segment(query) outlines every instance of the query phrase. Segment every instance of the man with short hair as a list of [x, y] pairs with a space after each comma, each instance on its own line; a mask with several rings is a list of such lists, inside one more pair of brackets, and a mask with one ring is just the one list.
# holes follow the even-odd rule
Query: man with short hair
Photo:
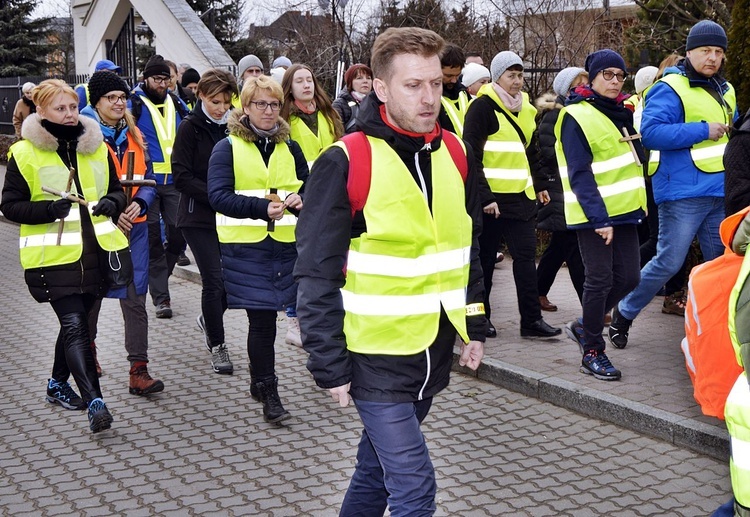
[[438, 121], [443, 128], [455, 133], [460, 137], [462, 136], [464, 119], [470, 99], [465, 87], [459, 80], [465, 60], [463, 49], [453, 44], [447, 44], [441, 56], [442, 80], [443, 85], [441, 101], [441, 108]]
[[[147, 63], [143, 71], [143, 81], [133, 91], [128, 105], [145, 140], [157, 180], [157, 196], [150, 205], [148, 213], [149, 245], [149, 291], [156, 309], [156, 318], [172, 318], [171, 298], [168, 287], [168, 280], [181, 253], [185, 246], [185, 241], [180, 230], [176, 226], [176, 219], [179, 194], [174, 187], [171, 166], [171, 156], [178, 125], [188, 112], [187, 107], [175, 93], [168, 90], [171, 69], [161, 55], [154, 55]], [[160, 219], [164, 219], [167, 243], [166, 251], [162, 241]]]
[[[435, 474], [420, 425], [430, 409], [433, 396], [448, 385], [456, 335], [461, 335], [460, 365], [476, 369], [481, 362], [487, 324], [484, 316], [482, 276], [477, 243], [482, 211], [478, 195], [478, 176], [471, 153], [458, 138], [437, 125], [442, 85], [440, 58], [444, 40], [434, 32], [418, 28], [390, 28], [377, 37], [372, 50], [373, 92], [362, 101], [358, 118], [361, 131], [346, 136], [319, 156], [313, 165], [296, 233], [298, 257], [294, 273], [299, 283], [297, 307], [305, 350], [310, 354], [307, 365], [319, 387], [329, 390], [334, 401], [345, 407], [353, 400], [364, 426], [354, 473], [340, 512], [341, 516], [382, 515], [388, 506], [392, 516], [423, 516], [435, 513]], [[370, 158], [350, 161], [351, 155]]]
[[609, 334], [610, 341], [617, 349], [627, 346], [630, 326], [639, 313], [682, 265], [694, 238], [698, 237], [704, 260], [708, 261], [721, 255], [724, 249], [719, 234], [719, 227], [724, 215], [724, 175], [723, 154], [728, 138], [729, 127], [738, 115], [734, 87], [721, 75], [728, 40], [724, 29], [714, 21], [702, 20], [692, 27], [687, 37], [686, 58], [676, 66], [666, 69], [663, 77], [653, 85], [646, 95], [641, 126], [644, 147], [658, 153], [658, 167], [652, 177], [654, 199], [658, 206], [659, 232], [656, 255], [642, 268], [639, 285], [614, 308]]

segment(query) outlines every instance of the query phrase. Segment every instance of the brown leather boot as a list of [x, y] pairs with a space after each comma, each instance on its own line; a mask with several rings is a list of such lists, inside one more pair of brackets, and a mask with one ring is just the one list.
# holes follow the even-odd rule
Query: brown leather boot
[[539, 296], [539, 299], [541, 310], [545, 311], [554, 312], [558, 310], [558, 307], [552, 303], [548, 300], [547, 296]]
[[102, 377], [103, 373], [103, 371], [98, 361], [97, 354], [97, 350], [95, 341], [91, 341], [91, 344], [90, 344], [95, 364], [96, 369], [97, 377]]
[[162, 381], [157, 379], [153, 379], [149, 374], [147, 368], [147, 363], [143, 362], [134, 362], [130, 370], [130, 385], [129, 390], [130, 394], [142, 396], [163, 391], [164, 385]]

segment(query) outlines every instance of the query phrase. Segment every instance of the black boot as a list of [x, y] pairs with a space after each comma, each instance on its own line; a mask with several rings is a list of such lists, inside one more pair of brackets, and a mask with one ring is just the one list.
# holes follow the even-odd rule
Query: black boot
[[284, 408], [279, 397], [277, 388], [278, 386], [278, 379], [276, 376], [265, 381], [258, 381], [254, 383], [263, 405], [263, 413], [265, 421], [271, 423], [279, 423], [292, 417]]

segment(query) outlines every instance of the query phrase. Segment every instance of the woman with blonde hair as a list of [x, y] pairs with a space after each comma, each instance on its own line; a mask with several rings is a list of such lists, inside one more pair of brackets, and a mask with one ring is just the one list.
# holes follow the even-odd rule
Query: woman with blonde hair
[[279, 115], [283, 97], [281, 87], [269, 76], [248, 78], [241, 94], [242, 109], [231, 112], [228, 123], [229, 137], [216, 144], [210, 157], [208, 173], [208, 199], [216, 213], [216, 226], [221, 249], [223, 272], [228, 308], [246, 309], [249, 322], [247, 346], [251, 378], [250, 395], [263, 403], [263, 415], [266, 422], [276, 423], [290, 418], [278, 395], [278, 380], [275, 369], [276, 312], [295, 304], [297, 287], [291, 275], [297, 256], [295, 241], [296, 215], [302, 207], [300, 192], [308, 174], [307, 163], [298, 143], [290, 139], [290, 127]]
[[[31, 295], [39, 302], [50, 302], [61, 324], [55, 348], [52, 376], [47, 385], [46, 400], [74, 410], [88, 409], [89, 426], [93, 434], [110, 428], [113, 419], [103, 400], [89, 339], [88, 315], [96, 300], [102, 297], [107, 288], [105, 269], [100, 264], [107, 262], [107, 255], [128, 249], [127, 239], [111, 220], [125, 208], [126, 199], [97, 123], [87, 117], [79, 118], [78, 97], [73, 89], [61, 80], [45, 80], [32, 91], [37, 113], [29, 117], [22, 129], [23, 140], [12, 145], [0, 207], [6, 218], [20, 224], [20, 260]], [[72, 209], [71, 194], [85, 199], [87, 206], [78, 203]], [[71, 373], [81, 393], [81, 398], [68, 383]], [[49, 194], [42, 187], [52, 188], [62, 192], [60, 196]]]

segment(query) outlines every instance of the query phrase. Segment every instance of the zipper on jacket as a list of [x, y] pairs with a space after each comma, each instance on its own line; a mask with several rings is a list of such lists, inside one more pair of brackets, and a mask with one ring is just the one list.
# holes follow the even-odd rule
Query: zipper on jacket
[[415, 166], [418, 177], [420, 182], [420, 186], [424, 197], [429, 205], [429, 201], [426, 184], [419, 162], [419, 153], [422, 151], [431, 151], [431, 143], [426, 143], [421, 150], [415, 153]]
[[431, 357], [429, 352], [429, 348], [425, 350], [427, 366], [426, 371], [425, 380], [419, 391], [418, 396], [418, 400], [423, 400], [423, 393], [426, 387], [430, 377], [431, 373]]

